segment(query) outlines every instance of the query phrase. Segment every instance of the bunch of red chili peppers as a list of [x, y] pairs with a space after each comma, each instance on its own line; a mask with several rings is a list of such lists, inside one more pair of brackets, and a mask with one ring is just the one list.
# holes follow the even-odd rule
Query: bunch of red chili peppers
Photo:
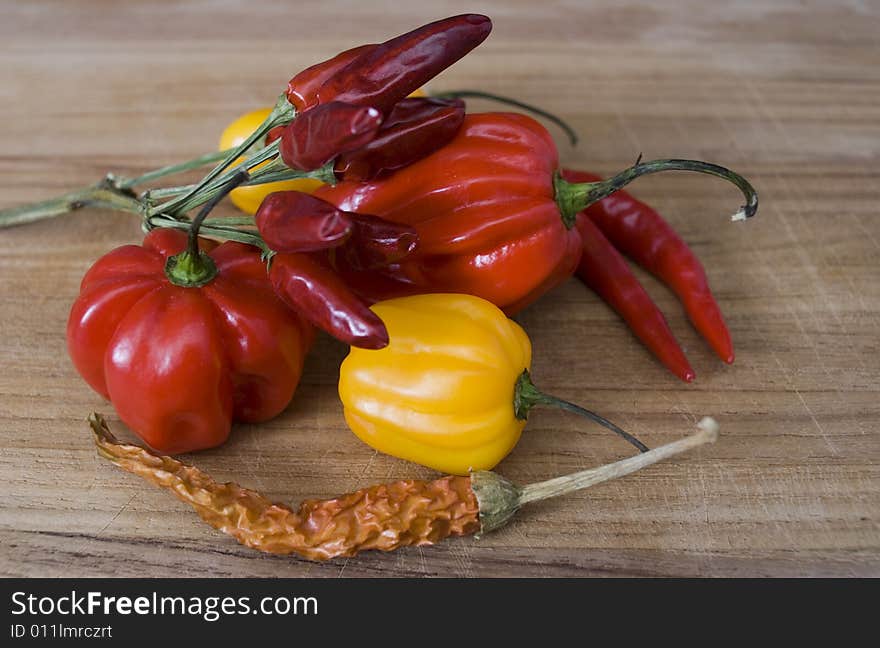
[[[232, 421], [261, 421], [284, 410], [294, 393], [314, 326], [351, 345], [379, 349], [389, 342], [383, 322], [367, 307], [377, 300], [416, 293], [453, 292], [482, 296], [509, 314], [518, 311], [575, 273], [625, 319], [633, 331], [674, 374], [689, 382], [695, 375], [665, 320], [626, 264], [624, 254], [665, 282], [678, 295], [694, 325], [724, 362], [733, 362], [733, 344], [699, 261], [656, 211], [619, 190], [638, 176], [665, 170], [689, 170], [719, 176], [740, 187], [747, 202], [733, 219], [749, 218], [757, 209], [757, 195], [744, 179], [723, 167], [685, 159], [640, 162], [609, 179], [561, 168], [551, 134], [533, 118], [513, 113], [467, 114], [459, 96], [409, 97], [412, 93], [480, 44], [492, 29], [486, 16], [468, 14], [437, 21], [385, 42], [347, 50], [294, 76], [266, 121], [240, 147], [128, 180], [110, 176], [95, 186], [40, 205], [0, 212], [0, 225], [24, 222], [87, 206], [110, 207], [140, 214], [148, 233], [142, 245], [120, 247], [100, 259], [86, 274], [68, 323], [68, 344], [74, 364], [91, 386], [113, 402], [121, 418], [152, 447], [169, 453], [212, 447], [227, 439]], [[318, 178], [326, 184], [313, 194], [291, 191], [269, 194], [254, 217], [214, 217], [210, 209], [236, 186], [305, 177]], [[212, 161], [220, 161], [198, 184], [134, 193], [134, 184]]]

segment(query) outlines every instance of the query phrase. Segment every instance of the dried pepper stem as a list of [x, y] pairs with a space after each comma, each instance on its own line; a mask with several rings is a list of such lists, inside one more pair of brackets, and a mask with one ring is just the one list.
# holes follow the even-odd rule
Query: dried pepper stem
[[234, 483], [219, 484], [206, 473], [168, 456], [158, 455], [139, 446], [121, 443], [112, 435], [103, 417], [95, 413], [89, 419], [98, 453], [119, 467], [172, 492], [181, 500], [190, 504], [207, 523], [233, 537], [243, 545], [265, 552], [280, 554], [296, 553], [312, 560], [327, 560], [335, 557], [352, 556], [368, 548], [389, 551], [404, 546], [434, 544], [447, 537], [489, 532], [504, 525], [523, 504], [565, 494], [629, 474], [654, 463], [715, 440], [718, 433], [718, 424], [710, 418], [702, 419], [697, 434], [615, 463], [520, 488], [493, 472], [474, 472], [469, 477], [447, 476], [433, 481], [405, 480], [373, 486], [329, 500], [306, 500], [296, 511], [282, 504], [274, 504], [258, 492], [242, 488]]

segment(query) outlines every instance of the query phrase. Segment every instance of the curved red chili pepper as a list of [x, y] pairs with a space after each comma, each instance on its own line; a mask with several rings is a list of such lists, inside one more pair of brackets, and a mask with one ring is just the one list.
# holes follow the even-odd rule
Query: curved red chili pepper
[[462, 14], [430, 23], [385, 42], [357, 56], [347, 65], [330, 76], [317, 92], [317, 103], [336, 101], [357, 105], [372, 106], [387, 114], [394, 105], [464, 56], [482, 42], [491, 31], [492, 23], [488, 17], [480, 14]]
[[360, 181], [369, 180], [405, 167], [437, 150], [451, 141], [463, 124], [465, 113], [465, 103], [458, 99], [409, 98], [402, 100], [395, 105], [372, 141], [361, 148], [337, 157], [334, 169], [337, 178]]
[[667, 321], [634, 275], [623, 257], [607, 239], [593, 221], [582, 212], [578, 216], [576, 226], [580, 233], [583, 252], [576, 272], [579, 277], [626, 321], [632, 331], [654, 354], [662, 363], [681, 379], [687, 382], [693, 381], [695, 374], [668, 325]]
[[[623, 191], [618, 192], [588, 207], [585, 212], [616, 248], [664, 282], [680, 299], [691, 322], [720, 358], [728, 364], [734, 361], [733, 343], [719, 307], [712, 294], [704, 268], [689, 247], [657, 211]], [[575, 182], [594, 182], [601, 180], [600, 176], [584, 172], [564, 171], [564, 177]]]
[[327, 60], [309, 67], [295, 75], [289, 82], [286, 94], [289, 102], [296, 108], [297, 112], [302, 112], [318, 104], [318, 90], [332, 77], [359, 57], [378, 47], [378, 44], [366, 44], [342, 52]]
[[304, 252], [333, 248], [343, 244], [352, 234], [354, 227], [352, 221], [347, 214], [330, 203], [305, 193], [297, 191], [282, 191], [269, 194], [262, 202], [255, 216], [255, 220], [260, 234], [266, 243], [273, 251], [289, 253]]
[[276, 294], [289, 306], [308, 320], [334, 337], [350, 345], [370, 349], [377, 349], [386, 346], [389, 340], [387, 331], [380, 318], [349, 290], [345, 283], [330, 269], [317, 259], [305, 254], [282, 254], [273, 255], [269, 272], [269, 277]]
[[307, 171], [316, 169], [340, 154], [358, 149], [374, 139], [382, 122], [382, 114], [374, 108], [366, 106], [356, 106], [338, 102], [330, 102], [306, 111], [288, 124], [282, 133], [279, 148], [281, 158], [288, 167]]

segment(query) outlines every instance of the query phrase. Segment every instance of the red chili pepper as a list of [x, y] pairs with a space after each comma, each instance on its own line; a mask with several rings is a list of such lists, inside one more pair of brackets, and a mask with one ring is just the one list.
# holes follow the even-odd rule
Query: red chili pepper
[[363, 183], [341, 182], [334, 187], [322, 187], [316, 194], [348, 211], [365, 212], [417, 228], [420, 247], [398, 263], [371, 272], [357, 271], [339, 254], [333, 258], [339, 274], [363, 297], [371, 301], [418, 292], [461, 292], [483, 297], [512, 314], [570, 276], [578, 266], [582, 252], [582, 236], [574, 226], [578, 212], [642, 175], [663, 170], [691, 170], [723, 177], [737, 185], [749, 199], [741, 214], [750, 217], [757, 208], [757, 193], [744, 179], [723, 167], [689, 160], [660, 160], [638, 164], [603, 182], [572, 184], [559, 177], [557, 152], [551, 137], [541, 125], [525, 115], [487, 113], [467, 116], [457, 136], [445, 147], [386, 178]]
[[256, 225], [264, 241], [273, 251], [290, 253], [305, 252], [327, 249], [341, 245], [352, 235], [355, 226], [347, 213], [337, 208], [332, 204], [308, 194], [297, 191], [281, 191], [269, 194], [262, 202], [255, 216]]
[[[693, 381], [695, 374], [668, 325], [667, 321], [637, 279], [622, 256], [608, 240], [590, 218], [583, 211], [578, 217], [576, 226], [580, 234], [583, 252], [577, 269], [578, 276], [625, 320], [633, 332], [654, 354], [662, 363], [681, 379], [687, 382]], [[574, 174], [566, 172], [566, 178]]]
[[363, 147], [338, 157], [334, 169], [337, 178], [360, 181], [369, 180], [405, 167], [446, 145], [456, 134], [462, 125], [465, 114], [465, 103], [458, 99], [409, 98], [401, 100], [393, 108], [374, 139]]
[[317, 92], [316, 104], [338, 101], [350, 104], [372, 106], [386, 114], [390, 112], [394, 105], [464, 56], [482, 42], [491, 31], [492, 23], [487, 16], [476, 14], [463, 14], [430, 23], [385, 42], [352, 58], [348, 65], [330, 75]]
[[[731, 337], [718, 305], [712, 294], [704, 268], [689, 247], [663, 218], [650, 206], [635, 199], [625, 192], [621, 191], [587, 208], [585, 212], [614, 246], [667, 285], [680, 299], [691, 322], [720, 358], [727, 363], [734, 362], [734, 352]], [[578, 182], [595, 182], [601, 180], [600, 176], [585, 172], [564, 171], [566, 179]]]
[[356, 106], [338, 102], [330, 102], [307, 111], [292, 121], [282, 132], [279, 149], [281, 157], [288, 167], [307, 171], [316, 169], [340, 154], [358, 149], [374, 139], [382, 122], [382, 114], [374, 108], [365, 106]]
[[146, 235], [142, 246], [127, 245], [111, 251], [96, 262], [82, 280], [80, 295], [72, 306], [67, 328], [68, 350], [76, 368], [93, 389], [112, 401], [121, 419], [149, 445], [164, 452], [178, 453], [218, 446], [229, 436], [232, 420], [254, 422], [269, 419], [282, 411], [292, 398], [312, 336], [312, 328], [286, 307], [274, 294], [257, 248], [232, 241], [217, 245], [204, 239], [200, 242], [204, 275], [195, 277], [192, 286], [175, 285], [193, 260], [185, 256], [186, 233], [158, 228]]
[[355, 296], [335, 273], [321, 261], [306, 254], [292, 254], [280, 253], [272, 257], [269, 273], [269, 277], [276, 294], [292, 308], [319, 328], [349, 345], [372, 349], [382, 348], [388, 344], [388, 334], [383, 323], [359, 298]]
[[378, 44], [367, 44], [344, 51], [332, 58], [312, 66], [300, 72], [289, 81], [286, 94], [289, 102], [296, 108], [297, 112], [302, 112], [316, 106], [319, 102], [317, 93], [320, 88], [332, 77], [359, 57], [375, 49]]

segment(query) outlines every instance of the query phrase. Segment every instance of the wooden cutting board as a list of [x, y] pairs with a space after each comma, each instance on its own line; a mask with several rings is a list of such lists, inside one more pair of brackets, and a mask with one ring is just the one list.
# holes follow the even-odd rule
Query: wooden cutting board
[[[85, 269], [107, 249], [140, 240], [139, 222], [124, 214], [90, 211], [0, 232], [0, 543], [0, 576], [880, 576], [880, 234], [878, 156], [880, 149], [880, 8], [872, 3], [796, 1], [730, 3], [620, 3], [483, 2], [479, 8], [495, 18], [495, 31], [486, 44], [435, 82], [435, 89], [478, 88], [530, 101], [565, 117], [584, 137], [574, 149], [555, 128], [563, 164], [611, 174], [638, 157], [695, 157], [727, 165], [750, 177], [762, 196], [758, 218], [735, 225], [726, 219], [741, 199], [728, 185], [704, 176], [669, 174], [639, 180], [632, 191], [664, 212], [704, 262], [737, 346], [736, 364], [720, 364], [688, 324], [677, 301], [664, 287], [640, 272], [698, 372], [695, 384], [682, 384], [653, 360], [614, 313], [575, 279], [517, 316], [534, 341], [534, 377], [547, 391], [594, 408], [654, 446], [682, 437], [707, 413], [723, 427], [719, 443], [583, 493], [527, 508], [509, 528], [486, 537], [320, 564], [258, 554], [205, 526], [186, 505], [97, 458], [84, 420], [90, 411], [104, 412], [122, 437], [132, 438], [111, 409], [80, 380], [65, 353], [65, 321]], [[6, 4], [0, 24], [0, 207], [41, 199], [93, 182], [110, 170], [126, 176], [212, 150], [224, 125], [244, 111], [270, 104], [293, 72], [354, 44], [379, 40], [462, 9], [457, 3], [165, 3], [37, 2]], [[288, 411], [268, 424], [238, 426], [226, 446], [185, 458], [224, 480], [235, 480], [285, 502], [339, 494], [377, 482], [433, 473], [366, 448], [346, 429], [334, 387], [344, 347], [322, 336], [307, 363], [302, 384]], [[622, 458], [630, 449], [616, 438], [561, 412], [535, 411], [522, 442], [498, 470], [518, 483], [533, 481]]]

